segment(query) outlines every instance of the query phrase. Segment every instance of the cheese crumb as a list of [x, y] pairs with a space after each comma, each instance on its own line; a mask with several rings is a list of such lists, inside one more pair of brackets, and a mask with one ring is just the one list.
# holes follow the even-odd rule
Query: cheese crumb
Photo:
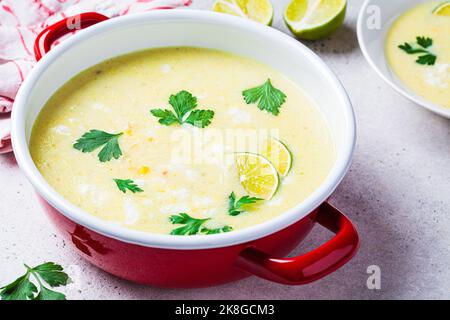
[[79, 184], [78, 189], [79, 193], [86, 196], [89, 196], [92, 203], [94, 205], [98, 207], [102, 205], [106, 201], [106, 197], [105, 193], [100, 190], [97, 186], [90, 184]]
[[51, 130], [57, 134], [66, 136], [70, 136], [71, 135], [71, 131], [69, 127], [63, 125], [59, 125], [55, 127]]
[[91, 107], [92, 109], [106, 112], [111, 112], [111, 109], [110, 109], [101, 103], [96, 102], [91, 105]]
[[136, 223], [139, 219], [140, 215], [140, 213], [136, 208], [131, 198], [127, 198], [124, 201], [123, 206], [125, 217], [125, 221], [123, 222], [127, 225], [132, 225]]
[[192, 199], [193, 204], [197, 207], [200, 208], [204, 208], [210, 206], [214, 203], [213, 199], [210, 197], [204, 197], [196, 196], [194, 195]]
[[448, 87], [448, 83], [450, 80], [450, 64], [446, 64], [440, 63], [431, 68], [427, 68], [427, 70], [424, 74], [424, 78], [427, 84], [431, 86], [442, 88], [444, 89]]
[[280, 206], [282, 203], [283, 199], [284, 198], [280, 196], [278, 197], [277, 197], [267, 202], [267, 205], [270, 206]]
[[170, 205], [163, 206], [160, 208], [160, 212], [164, 214], [171, 215], [176, 214], [182, 212], [189, 212], [191, 211], [190, 207], [184, 204], [174, 204]]
[[167, 64], [163, 64], [160, 69], [163, 74], [167, 74], [171, 72], [171, 65]]
[[188, 189], [184, 188], [180, 189], [177, 189], [170, 191], [170, 195], [176, 199], [177, 200], [185, 200], [189, 198], [190, 194]]
[[227, 112], [231, 118], [232, 122], [236, 124], [241, 124], [250, 123], [252, 120], [252, 115], [248, 112], [235, 107], [227, 109]]
[[188, 169], [184, 171], [186, 178], [191, 181], [198, 179], [200, 176], [200, 175], [199, 171], [195, 170], [192, 170]]

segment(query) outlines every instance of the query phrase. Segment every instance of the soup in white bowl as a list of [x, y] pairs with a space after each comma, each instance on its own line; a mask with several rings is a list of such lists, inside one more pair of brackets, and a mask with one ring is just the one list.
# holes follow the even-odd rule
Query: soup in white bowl
[[[437, 105], [450, 108], [450, 2], [440, 1], [431, 1], [414, 6], [399, 16], [390, 28], [386, 41], [386, 55], [390, 66], [398, 78], [412, 90], [421, 96]], [[448, 3], [448, 9], [443, 6]]]

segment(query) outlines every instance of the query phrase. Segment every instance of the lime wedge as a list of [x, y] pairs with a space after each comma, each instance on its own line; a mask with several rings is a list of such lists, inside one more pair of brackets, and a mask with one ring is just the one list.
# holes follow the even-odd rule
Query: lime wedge
[[450, 1], [445, 1], [437, 6], [433, 11], [433, 13], [438, 15], [445, 16], [446, 16], [450, 17]]
[[292, 162], [292, 155], [290, 151], [284, 143], [276, 139], [272, 138], [268, 140], [265, 146], [265, 150], [263, 154], [274, 166], [277, 170], [280, 175], [284, 177], [288, 174], [291, 168]]
[[253, 196], [267, 200], [271, 199], [278, 189], [279, 183], [279, 177], [277, 171], [270, 161], [260, 155], [251, 153], [237, 153], [235, 156], [236, 165], [240, 181], [245, 190], [248, 192], [250, 196]]
[[284, 17], [286, 23], [295, 36], [302, 39], [313, 40], [317, 40], [325, 37], [338, 29], [343, 23], [345, 17], [347, 2], [346, 0], [292, 0], [285, 10]]
[[217, 12], [225, 13], [245, 18], [247, 18], [266, 25], [271, 25], [273, 17], [273, 8], [272, 3], [268, 0], [217, 0], [213, 6], [213, 10]]

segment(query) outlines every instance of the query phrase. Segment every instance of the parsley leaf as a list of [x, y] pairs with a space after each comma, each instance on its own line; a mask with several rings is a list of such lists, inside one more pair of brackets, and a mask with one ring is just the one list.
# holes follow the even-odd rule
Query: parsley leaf
[[197, 98], [187, 91], [184, 90], [179, 92], [179, 93], [175, 95], [171, 95], [169, 99], [169, 103], [173, 108], [174, 109], [178, 119], [182, 124], [183, 120], [183, 117], [190, 111], [196, 108], [197, 106]]
[[423, 55], [419, 57], [416, 61], [418, 63], [424, 65], [434, 65], [436, 61], [437, 57], [435, 55], [431, 54], [426, 54], [428, 55]]
[[38, 295], [33, 299], [36, 300], [66, 300], [66, 299], [65, 295], [59, 292], [54, 291], [42, 286], [40, 291]]
[[201, 232], [207, 235], [213, 234], [217, 234], [222, 233], [229, 232], [233, 230], [232, 227], [228, 226], [225, 226], [221, 228], [212, 229], [206, 228], [206, 227], [201, 230]]
[[30, 273], [28, 270], [26, 274], [18, 278], [10, 284], [1, 288], [0, 289], [0, 296], [2, 300], [29, 300], [33, 299], [35, 294], [38, 290], [36, 286], [30, 281]]
[[417, 47], [413, 44], [407, 43], [397, 46], [404, 51], [409, 54], [424, 54], [417, 57], [416, 63], [423, 65], [434, 65], [437, 59], [436, 55], [430, 51], [430, 48], [433, 44], [433, 40], [428, 37], [416, 37]]
[[399, 46], [399, 48], [403, 50], [409, 54], [423, 53], [427, 53], [428, 51], [424, 49], [420, 48], [414, 48], [408, 43], [404, 43], [404, 44]]
[[63, 285], [67, 285], [69, 278], [67, 274], [63, 272], [63, 267], [52, 262], [48, 262], [38, 266], [32, 269], [37, 273], [38, 273], [41, 278], [52, 287], [57, 287]]
[[428, 47], [432, 46], [433, 42], [433, 40], [431, 38], [427, 37], [417, 37], [416, 40], [417, 40], [417, 44], [424, 48], [428, 48]]
[[268, 111], [274, 115], [278, 115], [280, 107], [284, 103], [286, 99], [286, 95], [281, 91], [273, 86], [269, 78], [263, 85], [243, 91], [243, 96], [247, 104], [258, 103], [259, 109]]
[[180, 124], [187, 123], [200, 128], [203, 128], [209, 125], [214, 115], [214, 111], [210, 110], [194, 110], [197, 106], [197, 98], [187, 91], [183, 90], [175, 95], [171, 95], [169, 99], [169, 103], [172, 107], [174, 111], [167, 109], [154, 109], [150, 110], [151, 114], [160, 119], [157, 121], [161, 124], [168, 126], [176, 123]]
[[161, 118], [157, 121], [161, 124], [169, 126], [170, 125], [174, 123], [179, 123], [178, 119], [172, 112], [172, 111], [165, 109], [154, 109], [150, 111], [155, 117], [159, 118]]
[[124, 180], [120, 179], [113, 179], [115, 182], [120, 191], [121, 191], [125, 194], [127, 189], [133, 193], [139, 192], [143, 192], [144, 191], [140, 188], [139, 188], [137, 184], [135, 184], [133, 180], [129, 179]]
[[74, 148], [83, 152], [84, 153], [91, 152], [100, 147], [104, 146], [101, 150], [98, 155], [99, 160], [102, 162], [110, 161], [113, 158], [118, 159], [122, 154], [121, 150], [118, 143], [118, 138], [124, 133], [112, 134], [98, 130], [94, 129], [87, 132], [80, 138], [76, 142], [73, 146]]
[[[65, 295], [61, 293], [51, 290], [44, 286], [43, 282], [47, 283], [50, 287], [56, 287], [67, 284], [70, 280], [67, 274], [63, 272], [63, 268], [61, 266], [51, 262], [48, 262], [32, 268], [25, 265], [27, 272], [10, 284], [0, 288], [0, 296], [2, 300], [65, 300]], [[30, 276], [32, 276], [39, 286], [39, 288], [30, 280]]]
[[208, 235], [211, 234], [215, 234], [224, 232], [228, 232], [232, 230], [232, 228], [228, 226], [225, 226], [221, 228], [214, 229], [210, 229], [203, 226], [206, 222], [210, 220], [210, 218], [202, 219], [197, 219], [192, 217], [185, 213], [181, 213], [177, 215], [173, 215], [169, 218], [172, 224], [181, 224], [185, 225], [176, 229], [172, 230], [171, 235], [195, 235], [201, 233]]
[[210, 110], [193, 110], [189, 115], [185, 121], [185, 122], [197, 127], [202, 128], [206, 127], [207, 126], [211, 123], [211, 120], [214, 116], [214, 111]]
[[259, 201], [263, 200], [263, 199], [255, 197], [251, 197], [247, 195], [242, 197], [238, 200], [236, 202], [236, 197], [234, 192], [232, 192], [229, 197], [229, 206], [228, 211], [229, 215], [234, 216], [235, 216], [239, 215], [245, 211], [241, 208], [246, 206], [245, 205], [253, 204]]
[[174, 224], [184, 224], [184, 226], [176, 229], [172, 230], [171, 234], [174, 235], [194, 235], [198, 233], [199, 233], [200, 229], [204, 223], [211, 219], [198, 219], [190, 217], [188, 214], [184, 213], [180, 213], [179, 215], [173, 215], [169, 218], [173, 225]]

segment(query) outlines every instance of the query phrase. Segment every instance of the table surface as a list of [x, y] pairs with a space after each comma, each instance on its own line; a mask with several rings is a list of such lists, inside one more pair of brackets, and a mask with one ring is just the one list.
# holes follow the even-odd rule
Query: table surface
[[[328, 39], [306, 44], [325, 60], [342, 81], [350, 96], [357, 114], [358, 140], [354, 161], [348, 174], [332, 198], [332, 203], [344, 211], [355, 222], [361, 237], [361, 249], [354, 259], [335, 273], [315, 283], [303, 286], [284, 286], [252, 277], [238, 282], [210, 288], [196, 289], [163, 289], [137, 285], [114, 277], [89, 264], [68, 247], [45, 217], [29, 184], [18, 168], [13, 155], [0, 156], [0, 183], [2, 196], [0, 202], [0, 286], [10, 282], [22, 272], [22, 263], [33, 265], [48, 261], [58, 262], [68, 269], [75, 282], [64, 289], [69, 299], [381, 299], [450, 298], [450, 160], [450, 121], [418, 107], [395, 92], [376, 75], [366, 62], [358, 46], [356, 34], [356, 20], [362, 1], [350, 0], [345, 25]], [[329, 238], [330, 233], [316, 226], [310, 236], [293, 254], [299, 254], [319, 245]], [[366, 284], [368, 278], [367, 267], [377, 265], [381, 271], [381, 289], [371, 291]], [[281, 17], [282, 10], [289, 0], [275, 0], [274, 28], [287, 32]], [[210, 9], [213, 0], [195, 0], [191, 8]]]

